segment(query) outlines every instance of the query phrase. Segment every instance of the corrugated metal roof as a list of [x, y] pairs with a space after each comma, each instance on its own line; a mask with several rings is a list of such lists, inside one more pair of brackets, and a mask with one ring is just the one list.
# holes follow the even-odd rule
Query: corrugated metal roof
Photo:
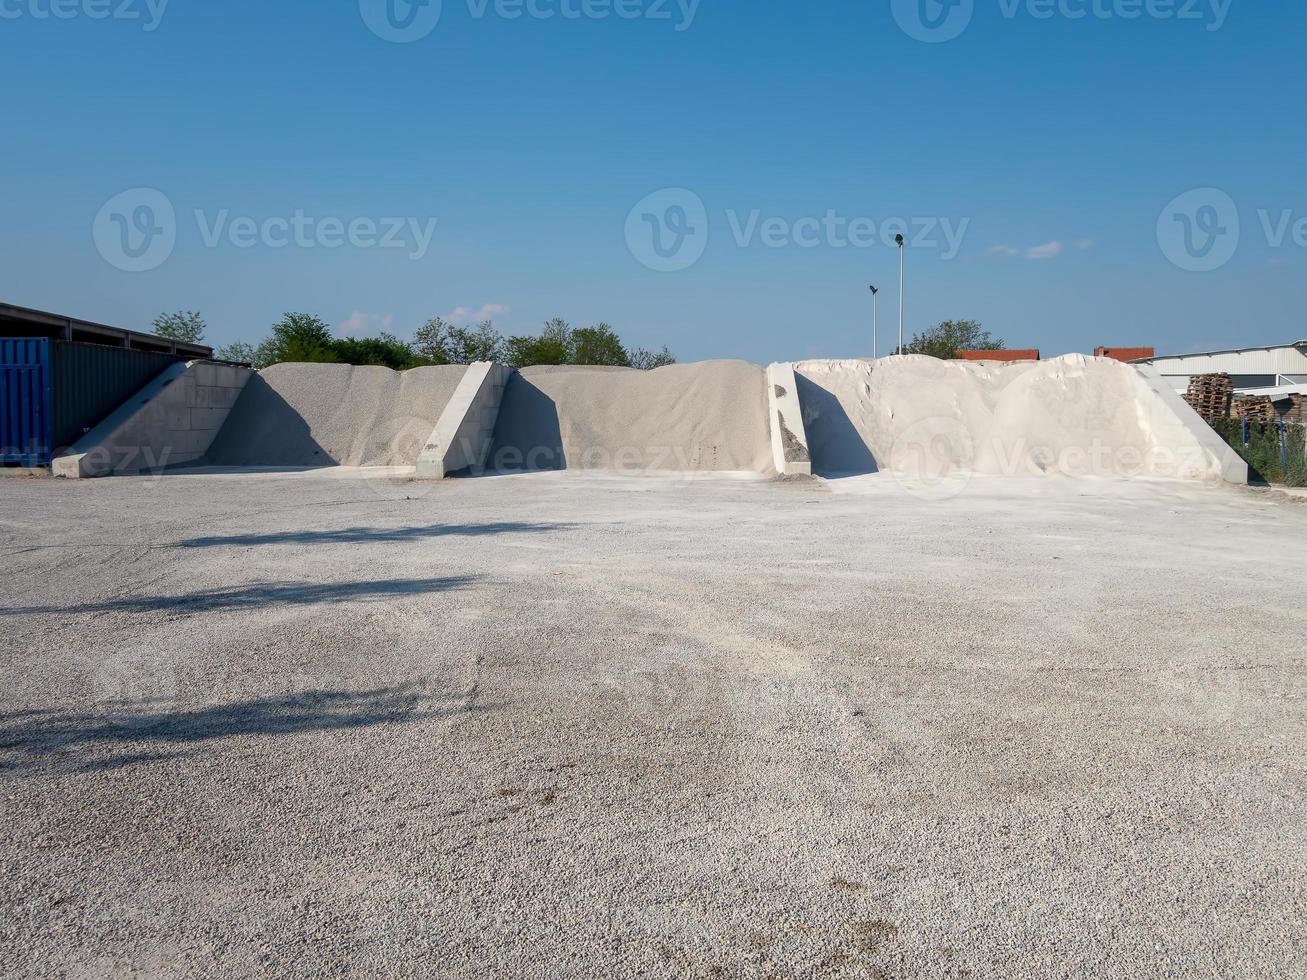
[[1303, 349], [1307, 347], [1307, 340], [1300, 340], [1289, 343], [1278, 345], [1249, 347], [1211, 351], [1164, 355], [1157, 355], [1149, 360], [1154, 361], [1173, 360], [1206, 357], [1264, 351], [1295, 350], [1299, 353], [1303, 353]]

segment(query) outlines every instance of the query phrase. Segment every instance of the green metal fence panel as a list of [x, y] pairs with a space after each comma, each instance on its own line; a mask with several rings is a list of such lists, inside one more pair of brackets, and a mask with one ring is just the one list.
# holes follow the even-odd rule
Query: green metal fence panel
[[55, 342], [53, 346], [52, 370], [53, 384], [53, 447], [57, 453], [69, 447], [168, 367], [187, 358], [175, 355], [92, 344]]

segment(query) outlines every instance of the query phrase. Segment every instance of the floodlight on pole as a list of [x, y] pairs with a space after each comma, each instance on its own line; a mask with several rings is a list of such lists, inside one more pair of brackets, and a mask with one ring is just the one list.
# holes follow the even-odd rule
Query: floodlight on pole
[[873, 298], [873, 359], [878, 358], [878, 322], [878, 295], [879, 289], [873, 285], [870, 288]]
[[898, 353], [902, 354], [904, 350], [904, 266], [905, 238], [900, 234], [895, 236], [900, 255], [900, 282], [899, 338]]

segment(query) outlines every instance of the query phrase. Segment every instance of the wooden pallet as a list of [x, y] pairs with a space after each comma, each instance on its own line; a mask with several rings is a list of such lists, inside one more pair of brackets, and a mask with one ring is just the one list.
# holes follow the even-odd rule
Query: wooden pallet
[[1232, 417], [1254, 423], [1272, 423], [1278, 421], [1279, 417], [1271, 399], [1265, 396], [1239, 395], [1234, 398], [1231, 408]]
[[1209, 420], [1229, 417], [1233, 398], [1233, 381], [1227, 373], [1218, 373], [1191, 377], [1185, 399], [1189, 405], [1203, 418]]

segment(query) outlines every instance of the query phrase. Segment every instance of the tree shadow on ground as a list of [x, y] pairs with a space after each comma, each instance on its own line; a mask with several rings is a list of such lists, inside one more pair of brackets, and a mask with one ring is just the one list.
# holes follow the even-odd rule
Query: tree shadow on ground
[[30, 614], [74, 614], [124, 612], [132, 613], [165, 612], [184, 615], [227, 610], [306, 605], [350, 601], [377, 601], [394, 597], [463, 589], [477, 580], [472, 576], [451, 576], [423, 579], [404, 579], [367, 582], [303, 583], [274, 582], [210, 590], [171, 596], [126, 596], [103, 601], [63, 606], [12, 607], [0, 608], [0, 617]]
[[99, 711], [63, 712], [51, 711], [0, 713], [0, 772], [29, 772], [44, 768], [49, 760], [78, 772], [111, 771], [149, 762], [181, 758], [189, 753], [178, 748], [233, 737], [280, 737], [322, 732], [347, 731], [383, 725], [408, 724], [464, 713], [488, 711], [492, 705], [447, 704], [435, 709], [419, 707], [424, 692], [420, 684], [410, 684], [357, 692], [317, 690], [194, 709], [170, 708], [153, 701], [117, 701], [104, 703]]
[[220, 546], [249, 546], [287, 544], [361, 544], [399, 542], [451, 536], [483, 536], [520, 533], [545, 533], [573, 529], [577, 525], [559, 523], [497, 522], [482, 524], [436, 525], [418, 527], [378, 528], [356, 527], [325, 531], [321, 530], [291, 531], [202, 537], [178, 542], [173, 546], [180, 548], [200, 548]]

